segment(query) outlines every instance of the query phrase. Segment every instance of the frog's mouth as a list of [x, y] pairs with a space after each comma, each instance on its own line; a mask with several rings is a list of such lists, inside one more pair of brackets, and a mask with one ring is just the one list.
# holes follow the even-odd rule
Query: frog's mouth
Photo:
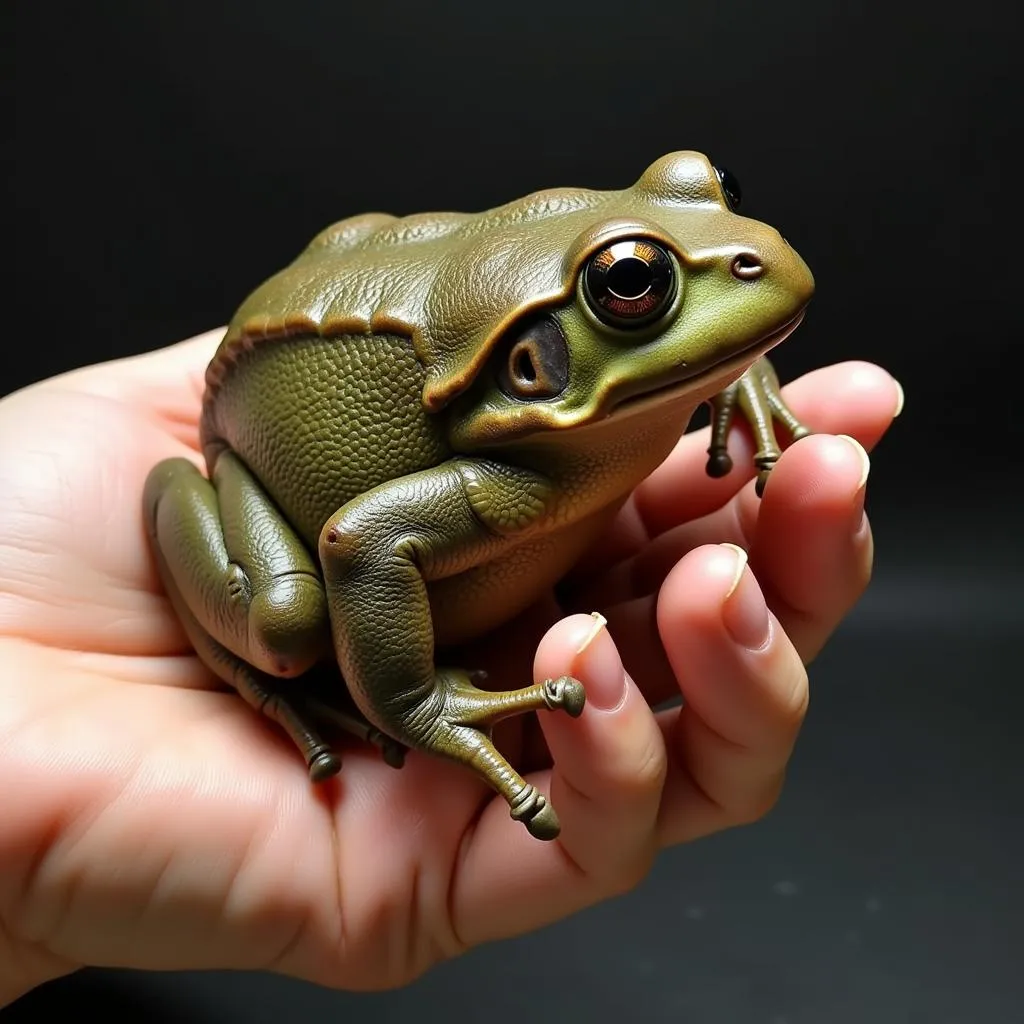
[[789, 320], [769, 333], [718, 360], [677, 364], [639, 386], [632, 380], [612, 388], [593, 405], [567, 410], [558, 410], [553, 403], [538, 403], [535, 407], [519, 406], [513, 418], [485, 408], [473, 415], [456, 420], [451, 439], [454, 450], [461, 451], [495, 450], [512, 446], [562, 444], [569, 430], [573, 437], [600, 437], [609, 429], [617, 431], [623, 422], [638, 417], [664, 418], [673, 422], [687, 421], [695, 409], [732, 384], [760, 357], [782, 341], [799, 326], [806, 312], [804, 307]]
[[670, 378], [639, 393], [634, 392], [612, 397], [604, 415], [618, 418], [641, 412], [651, 407], [685, 395], [699, 404], [728, 387], [754, 362], [788, 337], [801, 324], [806, 312], [805, 307], [782, 326], [740, 350], [717, 362], [700, 365], [680, 365]]

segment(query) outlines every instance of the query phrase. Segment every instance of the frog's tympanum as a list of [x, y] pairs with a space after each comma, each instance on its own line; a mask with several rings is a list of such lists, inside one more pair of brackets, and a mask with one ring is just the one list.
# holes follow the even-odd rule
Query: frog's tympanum
[[[548, 709], [579, 716], [586, 700], [581, 682], [564, 676], [506, 693], [488, 691], [475, 667], [446, 662], [442, 653], [511, 619], [552, 588], [606, 528], [632, 490], [668, 455], [701, 402], [713, 406], [708, 473], [729, 473], [726, 439], [737, 405], [753, 429], [760, 488], [780, 453], [773, 421], [797, 437], [807, 432], [780, 400], [777, 378], [763, 356], [796, 327], [813, 292], [813, 279], [805, 263], [774, 228], [739, 215], [736, 179], [694, 151], [661, 158], [625, 191], [555, 188], [479, 214], [435, 213], [398, 218], [377, 213], [345, 219], [318, 234], [296, 260], [256, 290], [237, 311], [207, 371], [200, 435], [209, 479], [183, 458], [162, 462], [149, 474], [143, 506], [164, 585], [200, 657], [212, 671], [287, 732], [318, 782], [340, 771], [340, 756], [325, 739], [328, 720], [378, 746], [387, 762], [400, 767], [409, 748], [427, 751], [467, 765], [508, 801], [511, 815], [541, 840], [558, 835], [558, 817], [546, 798], [515, 771], [491, 741], [491, 727], [499, 718]], [[340, 703], [329, 707], [302, 680], [331, 671]]]

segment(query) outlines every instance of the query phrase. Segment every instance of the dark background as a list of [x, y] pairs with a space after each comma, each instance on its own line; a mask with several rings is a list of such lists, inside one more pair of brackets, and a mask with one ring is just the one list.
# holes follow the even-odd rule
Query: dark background
[[38, 991], [5, 1012], [4, 1021], [31, 1020], [61, 1007], [120, 1008], [161, 1021], [188, 1021], [441, 1018], [455, 1009], [475, 1022], [668, 1020], [712, 1024], [1003, 1023], [1024, 998], [1019, 966], [1024, 900], [1019, 737], [1024, 676], [1014, 633], [1023, 624], [1019, 396], [1021, 225], [1015, 198], [1022, 167], [1012, 159], [1021, 117], [1013, 2], [962, 5], [787, 2], [649, 3], [597, 0], [540, 3], [108, 2], [16, 3], [5, 56], [14, 58], [15, 145], [8, 187], [17, 268], [0, 365], [0, 394], [77, 365], [155, 348], [225, 322], [245, 293], [288, 261], [328, 222], [365, 210], [482, 209], [553, 184], [623, 188], [655, 158], [677, 148], [699, 148], [731, 168], [745, 187], [744, 212], [777, 225], [812, 265], [819, 291], [802, 329], [775, 354], [784, 378], [848, 357], [879, 361], [904, 383], [907, 409], [875, 454], [868, 504], [877, 536], [877, 573], [868, 594], [812, 670], [814, 700], [785, 796], [766, 822], [666, 854], [639, 891], [529, 938], [477, 951], [402, 992], [356, 997], [266, 977], [84, 973]]

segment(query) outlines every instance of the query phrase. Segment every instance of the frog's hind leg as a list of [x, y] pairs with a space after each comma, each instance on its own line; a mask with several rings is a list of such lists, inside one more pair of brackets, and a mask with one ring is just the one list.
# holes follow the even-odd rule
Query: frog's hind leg
[[707, 473], [713, 477], [725, 476], [732, 470], [733, 462], [727, 451], [728, 435], [738, 406], [751, 427], [756, 447], [753, 461], [758, 471], [756, 490], [758, 496], [762, 495], [770, 473], [782, 452], [775, 434], [774, 421], [779, 420], [794, 441], [811, 433], [810, 429], [798, 420], [782, 399], [777, 375], [768, 359], [763, 357], [758, 360], [734, 383], [711, 399], [711, 442], [708, 449]]
[[[342, 763], [316, 727], [320, 716], [305, 703], [302, 684], [286, 682], [308, 670], [331, 649], [327, 604], [317, 570], [304, 546], [238, 458], [228, 451], [219, 457], [208, 481], [188, 459], [169, 459], [153, 468], [146, 482], [144, 501], [146, 524], [164, 586], [190, 640], [203, 663], [259, 711], [282, 727], [303, 755], [315, 782], [336, 774]], [[369, 740], [368, 725], [355, 719], [336, 723]]]
[[[539, 839], [554, 839], [559, 833], [558, 817], [544, 796], [513, 769], [491, 741], [490, 725], [509, 716], [550, 708], [578, 717], [586, 701], [581, 682], [567, 677], [505, 692], [491, 692], [478, 687], [479, 674], [436, 665], [434, 614], [429, 585], [432, 579], [451, 578], [454, 568], [471, 569], [500, 554], [512, 554], [509, 544], [543, 516], [552, 487], [546, 479], [520, 468], [482, 460], [454, 459], [439, 466], [392, 481], [347, 504], [326, 522], [320, 537], [319, 554], [329, 602], [338, 663], [350, 684], [353, 697], [371, 722], [410, 747], [453, 760], [469, 768], [507, 801], [513, 818]], [[484, 589], [481, 600], [493, 596]]]

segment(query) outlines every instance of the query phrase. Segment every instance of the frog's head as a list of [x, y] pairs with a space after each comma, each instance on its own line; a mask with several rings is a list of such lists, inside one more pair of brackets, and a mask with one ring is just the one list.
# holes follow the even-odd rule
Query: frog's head
[[521, 288], [522, 302], [491, 330], [482, 351], [477, 350], [472, 378], [455, 401], [451, 440], [464, 451], [509, 442], [528, 436], [580, 427], [633, 407], [689, 394], [706, 397], [725, 386], [797, 326], [814, 291], [813, 276], [799, 255], [773, 227], [739, 215], [739, 183], [700, 153], [679, 152], [656, 161], [629, 190], [607, 193], [558, 191], [564, 212], [516, 225], [521, 250], [502, 263], [506, 275], [519, 266], [533, 283], [532, 293]]

